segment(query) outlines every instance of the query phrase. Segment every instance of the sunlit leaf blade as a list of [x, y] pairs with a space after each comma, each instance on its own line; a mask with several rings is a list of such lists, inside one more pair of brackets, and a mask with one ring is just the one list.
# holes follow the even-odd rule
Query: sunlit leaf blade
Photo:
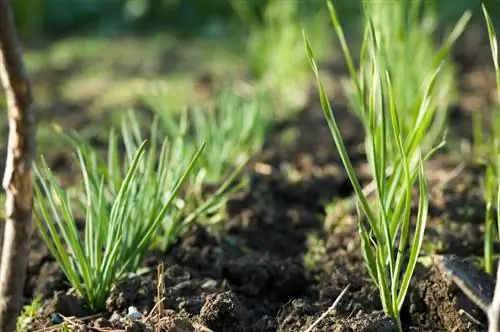
[[424, 170], [422, 162], [420, 160], [419, 171], [419, 202], [417, 219], [414, 237], [412, 243], [409, 261], [405, 272], [403, 278], [398, 296], [398, 308], [400, 309], [403, 305], [413, 272], [415, 268], [422, 244], [424, 236], [428, 215], [428, 198]]
[[316, 77], [319, 89], [321, 103], [326, 119], [343, 163], [362, 207], [364, 213], [366, 213], [368, 220], [372, 227], [375, 231], [378, 238], [382, 238], [377, 226], [375, 223], [375, 217], [368, 203], [363, 194], [361, 186], [351, 163], [335, 118], [323, 85], [319, 77], [319, 73], [314, 58], [314, 56], [304, 32], [304, 39], [306, 50], [310, 64]]

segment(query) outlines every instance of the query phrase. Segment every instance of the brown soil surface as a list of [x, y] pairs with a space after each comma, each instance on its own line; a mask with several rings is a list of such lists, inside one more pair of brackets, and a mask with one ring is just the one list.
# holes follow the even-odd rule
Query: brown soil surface
[[[333, 198], [345, 198], [352, 194], [350, 185], [344, 172], [314, 91], [313, 101], [292, 121], [275, 132], [253, 168], [251, 187], [232, 198], [228, 206], [229, 218], [222, 224], [220, 233], [214, 234], [200, 227], [193, 228], [167, 253], [151, 253], [144, 265], [153, 268], [151, 273], [129, 279], [118, 286], [108, 300], [108, 311], [88, 319], [83, 318], [93, 314], [71, 293], [63, 275], [38, 237], [34, 237], [25, 292], [27, 300], [37, 293], [45, 294], [41, 315], [32, 328], [50, 327], [53, 313], [80, 318], [84, 322], [73, 327], [84, 330], [92, 326], [94, 331], [104, 331], [108, 327], [116, 331], [169, 331], [246, 331], [251, 332], [278, 331], [303, 332], [323, 313], [329, 308], [348, 284], [349, 288], [334, 311], [323, 319], [313, 331], [395, 331], [394, 322], [383, 314], [379, 296], [365, 268], [360, 251], [355, 217], [352, 213], [341, 219], [330, 215], [325, 223], [325, 205]], [[481, 168], [442, 152], [426, 165], [431, 201], [429, 221], [423, 251], [454, 254], [463, 257], [481, 256], [484, 209], [480, 180], [483, 172]], [[486, 317], [433, 265], [418, 265], [402, 314], [403, 327], [412, 331], [483, 331]], [[459, 64], [461, 97], [452, 114], [451, 136], [470, 138], [470, 112], [477, 109], [477, 103], [490, 103], [485, 97], [495, 86], [489, 58], [479, 54], [487, 53], [485, 38], [465, 39], [455, 58]], [[330, 96], [349, 150], [358, 170], [363, 173], [366, 167], [362, 151], [362, 131], [358, 122], [348, 111], [342, 94], [334, 87]], [[279, 130], [294, 127], [298, 135], [291, 144], [283, 144]], [[143, 315], [142, 322], [132, 322], [125, 319], [129, 306], [135, 306]], [[158, 293], [165, 299], [160, 317], [155, 310], [146, 320], [158, 299]], [[158, 279], [154, 269], [162, 261], [165, 267], [164, 276]], [[272, 172], [262, 172], [263, 165]]]

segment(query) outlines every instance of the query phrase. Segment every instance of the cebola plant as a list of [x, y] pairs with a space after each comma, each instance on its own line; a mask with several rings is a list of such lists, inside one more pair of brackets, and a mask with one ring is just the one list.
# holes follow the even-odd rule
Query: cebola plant
[[[436, 111], [436, 105], [432, 102], [444, 87], [438, 78], [444, 65], [439, 61], [437, 66], [429, 68], [424, 72], [425, 78], [420, 81], [415, 100], [410, 104], [400, 102], [401, 94], [394, 87], [393, 78], [398, 76], [398, 67], [392, 67], [391, 55], [386, 53], [387, 45], [393, 41], [379, 31], [371, 16], [372, 12], [365, 3], [365, 30], [361, 50], [359, 73], [356, 69], [334, 6], [331, 2], [327, 2], [332, 22], [340, 42], [349, 70], [353, 87], [351, 100], [364, 126], [365, 132], [365, 148], [368, 161], [375, 185], [375, 197], [372, 201], [364, 193], [349, 157], [323, 85], [310, 45], [304, 33], [306, 51], [317, 80], [322, 107], [336, 146], [356, 195], [359, 220], [358, 228], [361, 241], [361, 249], [369, 274], [379, 290], [381, 300], [385, 313], [394, 318], [399, 331], [403, 330], [400, 314], [420, 251], [424, 235], [428, 212], [428, 200], [424, 174], [423, 163], [444, 143], [444, 139], [431, 147], [424, 146], [424, 142]], [[414, 229], [410, 231], [411, 220], [412, 190], [417, 179], [419, 191], [418, 211], [416, 216]], [[467, 18], [467, 13], [454, 30], [459, 32]], [[409, 126], [405, 117], [413, 114], [413, 125]], [[443, 60], [443, 51], [435, 55], [435, 60]], [[448, 38], [455, 39], [456, 31]]]
[[[458, 21], [453, 29], [437, 48], [435, 41], [435, 32], [437, 28], [437, 15], [432, 3], [419, 0], [413, 1], [409, 4], [400, 0], [377, 1], [365, 0], [362, 2], [365, 14], [369, 15], [375, 36], [379, 42], [376, 48], [384, 55], [380, 59], [382, 66], [390, 70], [394, 98], [400, 121], [399, 125], [403, 136], [409, 136], [416, 127], [426, 135], [414, 135], [412, 142], [408, 148], [413, 151], [418, 147], [423, 155], [429, 158], [435, 151], [437, 146], [441, 146], [445, 135], [448, 116], [448, 109], [456, 94], [456, 85], [453, 64], [448, 61], [452, 47], [465, 28], [472, 15], [467, 10]], [[368, 25], [365, 20], [364, 36], [359, 57], [360, 64], [357, 70], [355, 66], [336, 15], [331, 16], [349, 71], [350, 77], [342, 82], [354, 112], [364, 126], [365, 132], [369, 131], [370, 121], [363, 101], [368, 97], [359, 94], [370, 83], [372, 74], [370, 70], [372, 60], [369, 55], [373, 47], [366, 36], [369, 32]], [[394, 195], [401, 195], [405, 189], [398, 187], [403, 175], [401, 167], [391, 167], [386, 173], [396, 172], [387, 201], [393, 202]], [[387, 152], [391, 159], [399, 158], [398, 146], [389, 140]], [[354, 211], [356, 197], [352, 197], [345, 201], [346, 209]], [[430, 93], [428, 83], [432, 73], [436, 73]], [[369, 193], [374, 185], [374, 181], [364, 188]], [[389, 104], [388, 95], [384, 94], [384, 103]], [[413, 158], [412, 164], [415, 168], [419, 161]], [[422, 102], [426, 93], [428, 97], [423, 106]], [[367, 153], [367, 158], [373, 157]], [[409, 154], [415, 156], [414, 152]]]
[[[60, 184], [43, 159], [41, 167], [36, 167], [37, 182], [35, 186], [36, 201], [35, 210], [35, 220], [41, 236], [72, 286], [80, 296], [84, 297], [92, 309], [103, 310], [113, 285], [127, 274], [136, 272], [140, 264], [173, 207], [173, 203], [204, 147], [204, 141], [191, 157], [186, 156], [189, 162], [180, 166], [172, 162], [168, 152], [172, 147], [166, 139], [159, 149], [155, 140], [141, 142], [138, 146], [130, 145], [132, 132], [124, 132], [127, 151], [124, 162], [120, 161], [116, 134], [112, 134], [109, 139], [108, 164], [102, 162], [100, 155], [82, 140], [73, 140], [83, 179], [83, 188], [72, 198]], [[79, 232], [77, 215], [80, 211], [85, 215], [85, 223], [83, 232]]]
[[270, 99], [266, 94], [257, 92], [251, 93], [246, 96], [237, 93], [232, 87], [218, 88], [214, 94], [213, 102], [208, 106], [203, 107], [196, 105], [184, 108], [181, 112], [170, 109], [168, 102], [161, 93], [156, 95], [147, 96], [146, 100], [160, 120], [162, 132], [168, 137], [181, 138], [186, 146], [195, 146], [200, 141], [205, 139], [208, 143], [204, 152], [200, 157], [199, 163], [205, 171], [205, 181], [212, 183], [218, 182], [229, 174], [234, 166], [244, 163], [255, 153], [261, 149], [263, 145], [273, 118]]
[[[497, 210], [500, 209], [500, 187], [498, 179], [498, 137], [496, 136], [498, 132], [498, 125], [494, 121], [492, 127], [492, 132], [488, 144], [489, 152], [493, 155], [487, 163], [485, 180], [486, 218], [484, 245], [484, 260], [486, 273], [493, 274], [493, 243], [494, 239], [493, 235], [494, 231], [493, 218], [493, 202], [496, 195], [497, 213], [497, 221], [500, 226], [500, 217]], [[487, 315], [488, 321], [488, 332], [495, 332], [500, 330], [500, 264], [498, 264], [496, 276], [496, 285], [492, 298], [490, 294], [485, 295], [482, 288], [474, 283], [474, 278], [470, 278], [467, 272], [462, 269], [457, 269], [453, 265], [453, 260], [448, 262], [444, 261], [445, 266], [448, 265], [448, 269], [456, 269], [450, 273], [455, 274], [454, 281], [465, 294]], [[498, 47], [497, 40], [494, 28], [486, 7], [483, 3], [482, 7], [487, 25], [494, 66], [497, 85], [498, 98], [500, 99], [500, 75], [498, 55]]]
[[[416, 0], [409, 2], [398, 0], [377, 1], [373, 0], [363, 0], [365, 12], [369, 15], [379, 44], [377, 46], [383, 54], [384, 67], [390, 68], [396, 105], [398, 110], [401, 130], [404, 136], [411, 132], [420, 117], [425, 117], [426, 121], [421, 122], [421, 126], [425, 126], [426, 135], [421, 137], [422, 141], [417, 143], [424, 153], [432, 149], [441, 139], [447, 125], [449, 107], [456, 97], [456, 80], [453, 62], [449, 61], [451, 49], [464, 30], [471, 17], [471, 13], [467, 11], [461, 17], [449, 35], [444, 39], [440, 45], [436, 44], [436, 31], [438, 27], [438, 18], [434, 3], [421, 0]], [[368, 118], [363, 112], [363, 107], [357, 103], [357, 90], [352, 79], [345, 85], [359, 118], [366, 124]], [[429, 96], [424, 112], [420, 106], [425, 87], [423, 83], [427, 80], [429, 73], [436, 72], [440, 68], [435, 79], [436, 89]], [[361, 54], [361, 61], [367, 63], [361, 64], [359, 73], [361, 84], [366, 84], [364, 80], [370, 80], [371, 72], [362, 69], [370, 67], [370, 59]], [[368, 43], [363, 45], [363, 52], [369, 52], [372, 45]], [[390, 146], [389, 153], [397, 153], [397, 146]]]
[[[175, 181], [191, 163], [190, 155], [197, 155], [195, 168], [187, 175], [179, 192], [161, 221], [161, 226], [156, 232], [150, 246], [151, 248], [167, 251], [188, 228], [194, 220], [214, 207], [227, 192], [230, 184], [235, 179], [231, 178], [206, 200], [193, 188], [201, 188], [201, 174], [205, 174], [200, 166], [200, 158], [203, 152], [197, 153], [201, 144], [205, 150], [207, 144], [204, 140], [187, 142], [181, 137], [166, 137], [160, 134], [159, 118], [155, 117], [150, 125], [148, 136], [144, 134], [140, 127], [140, 123], [135, 112], [130, 111], [123, 115], [120, 130], [122, 141], [117, 140], [117, 131], [114, 127], [110, 132], [106, 157], [101, 156], [89, 146], [85, 139], [75, 132], [65, 136], [73, 147], [86, 151], [82, 155], [84, 164], [90, 165], [95, 172], [103, 175], [105, 197], [110, 205], [114, 197], [118, 195], [120, 180], [123, 176], [120, 167], [121, 163], [127, 168], [131, 166], [136, 151], [140, 147], [146, 136], [151, 145], [144, 158], [137, 166], [142, 176], [147, 178], [155, 186], [150, 189], [155, 191], [156, 199], [165, 201], [169, 199]], [[160, 160], [168, 161], [169, 168], [162, 168], [163, 172], [157, 174], [148, 169], [153, 165], [162, 166]], [[72, 193], [82, 200], [85, 194], [81, 187], [75, 187]], [[149, 208], [147, 201], [144, 206], [138, 206], [138, 211], [147, 214]], [[184, 201], [189, 201], [189, 205], [185, 204]], [[192, 193], [196, 192], [197, 196]]]
[[[197, 171], [190, 174], [184, 193], [177, 202], [177, 214], [172, 216], [184, 220], [183, 224], [189, 224], [195, 219], [204, 225], [215, 226], [224, 218], [224, 208], [231, 193], [247, 185], [248, 179], [241, 173], [253, 155], [263, 147], [268, 131], [273, 119], [273, 113], [270, 108], [270, 101], [266, 94], [258, 93], [247, 96], [240, 95], [230, 88], [221, 88], [215, 92], [213, 103], [208, 107], [201, 107], [195, 106], [185, 109], [179, 113], [169, 108], [168, 102], [161, 93], [146, 96], [146, 100], [160, 120], [161, 130], [167, 137], [171, 137], [178, 145], [176, 160], [181, 161], [183, 154], [188, 153], [195, 148], [199, 141], [206, 140], [207, 145], [197, 162]], [[216, 187], [215, 191], [211, 194], [205, 192], [207, 187]]]
[[[326, 45], [329, 38], [329, 32], [325, 28], [328, 24], [328, 16], [316, 7], [315, 1], [295, 1], [267, 0], [265, 6], [256, 6], [261, 9], [259, 13], [254, 12], [256, 7], [251, 1], [241, 0], [230, 0], [229, 2], [235, 11], [248, 28], [248, 37], [245, 42], [247, 51], [247, 58], [250, 71], [257, 80], [260, 88], [267, 91], [272, 91], [275, 98], [278, 102], [277, 116], [280, 118], [289, 116], [291, 111], [299, 110], [305, 104], [308, 80], [307, 79], [308, 70], [306, 58], [302, 50], [301, 38], [301, 26], [307, 26], [308, 30], [314, 31], [313, 37], [317, 44]], [[326, 46], [321, 53], [326, 53]]]
[[[495, 238], [494, 207], [499, 211], [500, 205], [500, 123], [498, 117], [498, 110], [492, 112], [492, 116], [490, 137], [484, 143], [481, 138], [479, 141], [477, 138], [475, 144], [485, 144], [489, 156], [486, 162], [486, 170], [484, 182], [485, 186], [485, 193], [484, 195], [486, 203], [485, 224], [484, 249], [484, 268], [487, 273], [493, 275], [493, 256], [494, 258], [493, 246]], [[497, 38], [493, 24], [485, 6], [483, 5], [483, 12], [486, 21], [495, 74], [497, 86], [497, 102], [500, 102], [500, 73]], [[497, 234], [500, 227], [500, 216], [497, 216]], [[482, 131], [482, 127], [478, 130]], [[498, 108], [498, 105], [494, 106]]]

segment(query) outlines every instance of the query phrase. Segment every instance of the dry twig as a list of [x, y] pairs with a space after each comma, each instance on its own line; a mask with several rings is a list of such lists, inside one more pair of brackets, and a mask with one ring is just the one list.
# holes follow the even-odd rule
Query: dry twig
[[344, 295], [347, 291], [350, 285], [349, 283], [343, 290], [331, 306], [315, 321], [303, 332], [311, 332], [328, 314], [332, 313]]

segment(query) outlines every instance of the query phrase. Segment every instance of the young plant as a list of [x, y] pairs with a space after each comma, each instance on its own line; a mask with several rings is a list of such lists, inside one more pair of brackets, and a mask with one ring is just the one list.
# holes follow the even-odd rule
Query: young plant
[[285, 116], [292, 110], [300, 109], [304, 104], [307, 98], [308, 71], [306, 58], [302, 50], [301, 31], [301, 26], [305, 26], [310, 31], [314, 31], [313, 37], [317, 45], [325, 46], [321, 53], [325, 53], [327, 41], [329, 36], [326, 28], [328, 24], [328, 17], [314, 5], [314, 1], [294, 1], [268, 0], [261, 13], [256, 13], [251, 1], [243, 0], [230, 0], [231, 5], [239, 16], [249, 29], [249, 35], [246, 41], [247, 55], [251, 73], [256, 79], [260, 87], [267, 91], [273, 91], [273, 95], [278, 99], [278, 105], [283, 107], [283, 111], [278, 114], [279, 118]]
[[28, 325], [36, 315], [38, 312], [41, 306], [42, 297], [41, 295], [37, 295], [30, 304], [24, 306], [20, 315], [17, 320], [16, 328], [16, 332], [23, 332], [27, 330]]
[[204, 179], [209, 183], [216, 183], [228, 175], [233, 167], [247, 161], [253, 154], [261, 149], [266, 138], [273, 116], [270, 110], [270, 101], [266, 94], [258, 93], [247, 97], [237, 94], [232, 88], [223, 88], [215, 91], [213, 103], [208, 107], [193, 106], [185, 109], [180, 114], [169, 108], [168, 100], [165, 100], [163, 95], [150, 95], [145, 98], [161, 122], [163, 131], [167, 137], [182, 138], [186, 146], [196, 146], [200, 140], [206, 139], [208, 144], [205, 151], [200, 157], [199, 163], [206, 174]]
[[[485, 271], [489, 274], [493, 275], [493, 263], [494, 223], [494, 212], [495, 200], [497, 207], [497, 212], [500, 205], [500, 195], [497, 194], [500, 190], [500, 123], [498, 109], [492, 112], [492, 123], [490, 131], [490, 136], [485, 140], [477, 138], [475, 144], [486, 144], [485, 150], [489, 157], [486, 161], [485, 188], [485, 198], [486, 204], [485, 225], [484, 248], [484, 265]], [[498, 53], [498, 45], [495, 30], [490, 17], [485, 6], [483, 5], [483, 12], [485, 17], [491, 49], [495, 73], [497, 85], [497, 103], [500, 103], [500, 71]], [[497, 233], [500, 228], [500, 216], [497, 216]]]
[[[76, 142], [77, 154], [83, 178], [83, 188], [81, 195], [71, 200], [43, 159], [42, 166], [35, 169], [38, 181], [35, 187], [37, 202], [35, 210], [35, 220], [43, 240], [61, 267], [68, 280], [80, 296], [84, 297], [92, 309], [101, 310], [105, 308], [106, 300], [114, 284], [127, 273], [135, 272], [152, 243], [163, 222], [171, 211], [174, 200], [202, 151], [204, 143], [195, 153], [187, 165], [178, 166], [170, 161], [168, 152], [171, 147], [165, 140], [158, 155], [156, 142], [152, 140], [149, 145], [144, 141], [138, 146], [128, 148], [123, 168], [119, 158], [116, 135], [111, 135], [109, 142], [108, 167], [102, 162], [98, 153], [82, 142]], [[75, 213], [81, 210], [85, 216], [84, 234], [80, 233]], [[126, 137], [134, 134], [126, 131]], [[131, 138], [125, 138], [125, 142], [130, 142]]]
[[[384, 54], [385, 65], [391, 68], [394, 93], [400, 115], [400, 127], [404, 136], [414, 128], [419, 116], [425, 116], [429, 118], [426, 129], [427, 133], [419, 144], [425, 153], [434, 147], [440, 139], [446, 126], [448, 109], [456, 94], [456, 87], [453, 62], [442, 62], [449, 58], [451, 49], [458, 38], [462, 33], [471, 16], [469, 12], [465, 13], [439, 48], [435, 46], [435, 38], [438, 20], [434, 4], [420, 0], [408, 2], [400, 0], [377, 1], [373, 0], [364, 0], [365, 10], [371, 16], [379, 46]], [[435, 81], [438, 88], [430, 96], [424, 115], [419, 107], [423, 92], [422, 84], [430, 73], [440, 68]], [[389, 150], [396, 153], [396, 146]], [[361, 73], [369, 76], [370, 72]], [[366, 47], [370, 49], [369, 43]]]
[[[158, 163], [158, 158], [165, 159], [169, 166], [156, 181], [157, 199], [167, 201], [175, 181], [191, 163], [190, 156], [197, 154], [196, 167], [189, 173], [176, 198], [161, 222], [161, 226], [155, 234], [151, 247], [168, 250], [197, 217], [201, 218], [205, 213], [214, 212], [216, 205], [227, 194], [240, 170], [234, 174], [214, 193], [207, 200], [203, 197], [201, 189], [197, 192], [194, 188], [201, 188], [204, 170], [198, 166], [203, 153], [196, 152], [201, 143], [206, 148], [204, 140], [187, 142], [183, 137], [167, 137], [162, 140], [160, 138], [159, 120], [156, 116], [150, 126], [150, 133], [148, 139], [151, 143], [151, 147], [147, 152], [143, 161], [139, 163], [138, 167], [141, 173], [153, 177], [149, 180], [153, 183], [158, 175], [148, 171], [149, 167]], [[120, 169], [120, 163], [124, 164], [126, 168], [130, 167], [136, 151], [142, 144], [144, 137], [137, 118], [134, 112], [128, 112], [123, 116], [121, 126], [121, 134], [123, 142], [117, 140], [115, 129], [111, 130], [109, 137], [107, 158], [102, 157], [92, 150], [83, 138], [76, 133], [65, 136], [76, 149], [84, 149], [84, 163], [90, 165], [103, 176], [105, 197], [111, 206], [114, 197], [118, 195], [120, 178], [123, 176]], [[83, 188], [77, 187], [72, 190], [79, 200], [83, 200], [85, 195]], [[122, 149], [124, 153], [124, 158], [120, 157]]]
[[[198, 107], [187, 109], [178, 116], [178, 112], [173, 112], [168, 106], [162, 95], [153, 95], [146, 97], [149, 104], [160, 119], [164, 134], [182, 145], [185, 152], [192, 151], [200, 140], [206, 139], [208, 145], [198, 160], [198, 171], [191, 174], [178, 206], [178, 219], [184, 219], [183, 223], [187, 224], [196, 219], [204, 224], [215, 225], [222, 219], [225, 204], [230, 194], [246, 184], [247, 179], [242, 176], [242, 171], [251, 157], [263, 147], [273, 117], [268, 98], [264, 95], [258, 94], [247, 98], [239, 95], [231, 89], [222, 89], [215, 94], [215, 98], [211, 107], [207, 109]], [[217, 188], [214, 193], [207, 196], [205, 192], [208, 186]]]
[[[410, 5], [401, 0], [390, 0], [386, 1], [364, 0], [364, 12], [370, 17], [374, 38], [379, 42], [375, 46], [368, 42], [369, 27], [365, 20], [364, 36], [359, 57], [360, 65], [356, 68], [341, 29], [336, 12], [331, 15], [349, 69], [350, 79], [342, 82], [355, 112], [367, 133], [370, 125], [369, 115], [364, 104], [367, 96], [360, 94], [371, 81], [371, 59], [369, 55], [376, 47], [381, 54], [379, 58], [382, 67], [390, 71], [399, 124], [403, 137], [412, 137], [408, 147], [408, 154], [414, 157], [417, 148], [421, 150], [422, 155], [427, 159], [444, 143], [442, 139], [447, 119], [447, 110], [454, 96], [455, 88], [454, 70], [451, 64], [445, 61], [449, 57], [452, 46], [463, 31], [471, 16], [470, 12], [465, 12], [439, 48], [434, 45], [434, 34], [437, 24], [436, 16], [431, 4], [420, 0], [412, 1]], [[404, 190], [399, 185], [403, 177], [403, 169], [397, 165], [386, 170], [388, 174], [395, 172], [394, 180], [390, 182], [389, 192], [385, 204], [392, 204], [395, 196], [403, 194]], [[399, 159], [398, 147], [394, 141], [389, 140], [387, 150], [389, 159]], [[347, 211], [354, 211], [356, 195], [346, 202]], [[376, 186], [373, 182], [363, 189], [370, 194]], [[418, 164], [418, 159], [412, 159], [413, 168]], [[387, 93], [383, 98], [385, 103], [389, 104]], [[416, 128], [418, 128], [418, 134], [413, 134]], [[367, 158], [373, 157], [368, 153]]]
[[491, 275], [493, 274], [493, 258], [494, 228], [494, 209], [498, 203], [495, 201], [497, 200], [498, 182], [495, 170], [493, 166], [490, 164], [486, 166], [484, 186], [484, 196], [486, 205], [485, 218], [484, 250], [484, 268], [485, 272]]
[[[470, 272], [474, 270], [452, 257], [438, 256], [434, 259], [438, 266], [446, 272], [460, 289], [488, 316], [488, 332], [496, 332], [500, 331], [500, 264], [498, 264], [496, 278], [496, 285], [492, 298], [490, 292], [485, 292], [485, 287], [482, 283], [478, 283], [477, 273]], [[498, 169], [498, 153], [497, 146], [493, 146], [494, 149], [490, 152], [494, 155], [493, 161], [487, 165], [486, 176], [486, 193], [485, 195], [487, 203], [485, 238], [485, 268], [488, 273], [492, 274], [493, 266], [493, 220], [492, 205], [494, 190], [496, 187], [497, 221], [500, 227], [500, 216], [497, 212], [500, 211], [500, 187], [498, 184], [498, 173], [494, 174]], [[498, 62], [498, 46], [494, 28], [487, 10], [483, 3], [483, 11], [487, 24], [490, 43], [492, 52], [497, 84], [497, 91], [500, 100], [500, 72]], [[491, 134], [495, 139], [495, 133]]]
[[[418, 83], [424, 86], [418, 89], [417, 97], [410, 106], [400, 103], [392, 82], [397, 68], [393, 68], [384, 46], [388, 44], [387, 37], [377, 31], [369, 11], [365, 6], [366, 24], [360, 62], [360, 81], [356, 69], [334, 6], [331, 2], [327, 2], [333, 25], [339, 38], [349, 69], [354, 88], [352, 100], [365, 127], [365, 143], [368, 160], [375, 184], [375, 198], [373, 202], [365, 195], [351, 163], [328, 99], [309, 43], [304, 35], [307, 54], [318, 83], [321, 102], [325, 116], [341, 158], [357, 197], [357, 202], [362, 253], [370, 276], [379, 289], [384, 311], [395, 319], [398, 330], [402, 331], [400, 314], [422, 244], [428, 212], [428, 200], [424, 176], [423, 163], [442, 143], [431, 148], [423, 147], [435, 110], [432, 101], [442, 88], [438, 83], [441, 65], [426, 72], [425, 79]], [[412, 190], [418, 177], [419, 201], [413, 237], [410, 231], [411, 216]], [[416, 114], [412, 128], [407, 126], [402, 117], [411, 114]], [[441, 52], [433, 58], [442, 59]]]
[[[399, 125], [403, 136], [407, 136], [415, 127], [418, 121], [426, 134], [420, 137], [421, 141], [414, 143], [422, 149], [424, 154], [431, 150], [440, 141], [446, 126], [448, 109], [456, 94], [456, 85], [453, 63], [444, 61], [449, 58], [451, 49], [455, 42], [462, 33], [471, 16], [470, 12], [466, 12], [457, 23], [453, 30], [439, 47], [435, 47], [435, 38], [438, 21], [433, 3], [416, 0], [409, 3], [401, 0], [378, 1], [374, 0], [363, 0], [365, 12], [371, 17], [375, 38], [380, 42], [377, 46], [383, 54], [384, 67], [390, 68], [396, 105], [399, 113]], [[362, 45], [360, 69], [358, 73], [361, 85], [370, 80], [371, 73], [363, 68], [369, 68], [371, 60], [363, 54], [371, 51], [372, 46], [369, 42]], [[363, 113], [363, 106], [358, 101], [357, 91], [352, 79], [346, 85], [352, 103], [360, 119], [367, 126], [368, 116]], [[426, 87], [423, 83], [428, 79], [430, 73], [437, 72], [434, 83], [436, 87], [428, 100], [425, 109], [420, 108], [422, 98]], [[388, 154], [398, 154], [396, 146], [389, 146]], [[351, 76], [355, 73], [354, 67], [351, 63]]]

